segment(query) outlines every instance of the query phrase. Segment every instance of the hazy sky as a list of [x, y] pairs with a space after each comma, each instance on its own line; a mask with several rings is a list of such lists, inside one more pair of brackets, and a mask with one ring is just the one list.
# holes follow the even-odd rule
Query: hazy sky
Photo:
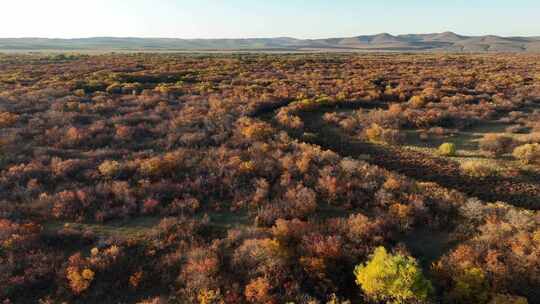
[[394, 34], [452, 31], [462, 34], [533, 35], [540, 36], [540, 0], [304, 0], [104, 0], [0, 0], [0, 37], [52, 37], [67, 38], [96, 36], [202, 38], [224, 38], [289, 36], [300, 38], [319, 38], [388, 32]]

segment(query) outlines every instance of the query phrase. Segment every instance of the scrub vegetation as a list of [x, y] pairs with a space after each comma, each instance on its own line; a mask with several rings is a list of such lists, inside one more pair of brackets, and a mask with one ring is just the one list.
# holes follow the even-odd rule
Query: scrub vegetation
[[540, 55], [472, 54], [250, 54], [246, 55], [135, 54], [0, 55], [0, 302], [7, 303], [415, 303], [540, 303]]

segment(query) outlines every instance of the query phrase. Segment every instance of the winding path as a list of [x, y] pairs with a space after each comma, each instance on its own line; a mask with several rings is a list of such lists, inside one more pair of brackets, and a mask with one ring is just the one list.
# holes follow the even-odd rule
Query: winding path
[[[372, 144], [355, 139], [347, 135], [336, 127], [328, 124], [322, 119], [322, 115], [329, 111], [336, 111], [337, 107], [322, 107], [318, 110], [298, 114], [304, 122], [304, 130], [300, 131], [292, 130], [286, 130], [290, 136], [299, 140], [320, 146], [325, 149], [331, 150], [342, 156], [357, 158], [362, 155], [369, 155], [368, 162], [389, 170], [408, 176], [419, 181], [434, 182], [449, 189], [454, 189], [473, 197], [489, 202], [502, 201], [516, 206], [534, 210], [540, 210], [540, 176], [522, 176], [512, 177], [494, 176], [482, 179], [469, 177], [461, 172], [459, 164], [451, 159], [433, 156], [425, 153], [397, 147]], [[274, 121], [274, 113], [289, 102], [285, 102], [253, 115], [273, 124], [276, 128], [284, 129]], [[340, 109], [346, 108], [351, 109], [380, 107], [386, 105], [382, 103], [357, 102], [340, 105]], [[308, 132], [317, 135], [308, 138], [303, 136], [303, 132]]]

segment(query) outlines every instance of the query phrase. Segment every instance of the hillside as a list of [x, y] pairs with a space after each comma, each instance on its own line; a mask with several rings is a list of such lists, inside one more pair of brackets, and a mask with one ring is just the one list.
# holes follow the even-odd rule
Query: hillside
[[484, 36], [464, 36], [449, 32], [424, 34], [393, 35], [386, 33], [343, 38], [313, 39], [298, 39], [285, 37], [273, 38], [223, 39], [187, 39], [165, 38], [127, 38], [105, 37], [67, 39], [25, 38], [0, 38], [0, 50], [12, 51], [60, 50], [83, 51], [216, 51], [223, 50], [227, 51], [238, 50], [267, 51], [403, 51], [444, 52], [540, 52], [540, 37], [503, 37], [490, 35]]

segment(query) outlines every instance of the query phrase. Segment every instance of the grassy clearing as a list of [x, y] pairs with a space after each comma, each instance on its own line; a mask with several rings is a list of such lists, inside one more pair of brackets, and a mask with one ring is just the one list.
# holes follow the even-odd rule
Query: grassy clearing
[[90, 231], [96, 235], [102, 237], [133, 238], [138, 238], [143, 237], [151, 231], [153, 227], [157, 225], [160, 222], [161, 218], [157, 217], [139, 217], [133, 219], [116, 221], [112, 221], [107, 223], [78, 223], [58, 221], [49, 222], [44, 225], [45, 232], [55, 233], [64, 228], [69, 228], [82, 231]]
[[419, 228], [403, 237], [402, 241], [413, 254], [415, 256], [419, 257], [419, 261], [425, 270], [429, 271], [432, 263], [437, 260], [452, 248], [456, 242], [453, 235], [447, 231], [439, 231], [427, 228]]
[[246, 212], [238, 211], [233, 212], [231, 211], [226, 211], [224, 212], [215, 212], [208, 215], [210, 220], [210, 226], [214, 229], [221, 231], [226, 231], [230, 229], [239, 228], [250, 225], [250, 219]]
[[425, 140], [420, 139], [420, 132], [416, 130], [406, 130], [406, 142], [402, 148], [425, 153], [434, 156], [439, 156], [438, 147], [444, 143], [451, 143], [455, 144], [457, 151], [456, 155], [450, 158], [459, 163], [463, 163], [469, 161], [475, 161], [492, 168], [499, 174], [504, 174], [510, 171], [521, 170], [534, 172], [539, 169], [534, 166], [526, 166], [514, 158], [509, 154], [498, 157], [495, 157], [479, 149], [479, 142], [485, 134], [491, 133], [502, 134], [513, 138], [517, 140], [523, 140], [529, 134], [517, 134], [507, 133], [506, 129], [510, 124], [494, 121], [481, 123], [465, 131], [460, 131], [444, 136], [438, 136], [432, 135], [429, 139]]
[[[79, 223], [60, 221], [54, 221], [46, 223], [44, 227], [46, 233], [53, 234], [64, 228], [69, 228], [81, 231], [89, 231], [99, 237], [109, 237], [127, 239], [142, 238], [150, 234], [163, 218], [159, 216], [146, 216], [144, 217], [139, 217], [126, 220], [118, 220], [105, 223]], [[216, 231], [223, 232], [233, 228], [239, 228], [250, 224], [247, 214], [242, 214], [231, 212], [218, 212], [207, 215], [210, 221], [209, 226]], [[202, 219], [203, 215], [201, 213], [200, 218]]]

